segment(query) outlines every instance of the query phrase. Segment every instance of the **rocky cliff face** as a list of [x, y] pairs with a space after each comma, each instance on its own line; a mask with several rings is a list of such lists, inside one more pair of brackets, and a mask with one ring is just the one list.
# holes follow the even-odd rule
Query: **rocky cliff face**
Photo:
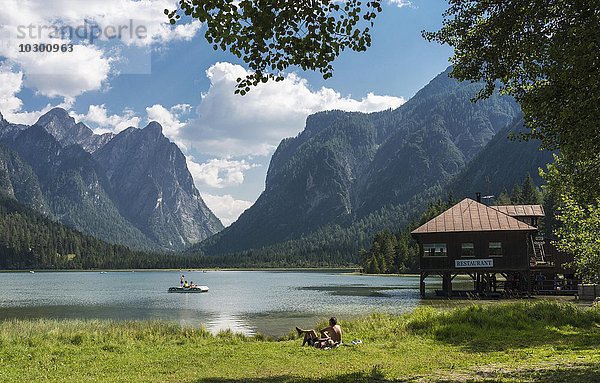
[[506, 189], [509, 193], [515, 184], [521, 184], [525, 175], [531, 175], [536, 185], [540, 185], [544, 183], [539, 174], [538, 168], [545, 168], [546, 164], [553, 162], [553, 152], [546, 150], [540, 150], [540, 140], [522, 141], [509, 140], [509, 135], [523, 130], [524, 122], [522, 115], [518, 115], [513, 122], [499, 132], [486, 146], [483, 150], [479, 152], [450, 184], [448, 188], [458, 198], [473, 196], [475, 192], [481, 192], [485, 195], [494, 195]]
[[41, 189], [39, 181], [35, 173], [27, 163], [20, 158], [18, 154], [4, 146], [0, 144], [0, 193], [21, 201], [24, 204], [44, 214], [50, 214], [50, 209]]
[[87, 126], [76, 122], [63, 109], [53, 109], [42, 117], [31, 127], [7, 124], [2, 118], [0, 122], [0, 188], [2, 192], [80, 231], [94, 235], [109, 242], [126, 244], [134, 247], [178, 250], [197, 242], [222, 229], [221, 223], [204, 204], [194, 184], [181, 151], [163, 135], [159, 124], [153, 122], [145, 129], [130, 128], [117, 135], [96, 135]]
[[387, 204], [402, 204], [413, 196], [434, 185], [444, 185], [470, 162], [500, 130], [511, 124], [520, 111], [518, 104], [511, 98], [495, 95], [488, 99], [475, 103], [470, 101], [481, 88], [481, 84], [460, 83], [448, 77], [448, 71], [436, 77], [403, 106], [392, 112], [380, 114], [373, 124], [384, 127], [389, 132], [366, 171], [364, 180], [360, 183], [357, 207], [359, 217], [363, 216]]
[[[41, 126], [35, 125], [19, 132], [9, 140], [3, 140], [2, 143], [11, 149], [32, 169], [35, 179], [29, 186], [28, 193], [34, 193], [39, 188], [47, 204], [50, 216], [71, 227], [110, 242], [119, 243], [142, 248], [156, 247], [144, 235], [121, 215], [111, 198], [110, 185], [102, 169], [87, 151], [76, 145], [64, 147]], [[19, 201], [35, 208], [36, 206], [15, 195]]]
[[427, 189], [445, 184], [460, 172], [497, 132], [509, 125], [519, 112], [519, 106], [513, 99], [496, 95], [487, 100], [474, 104], [470, 100], [480, 88], [480, 84], [461, 83], [449, 78], [447, 70], [433, 80], [404, 105], [395, 110], [369, 114], [334, 111], [319, 113], [308, 118], [304, 131], [296, 137], [283, 140], [272, 157], [268, 172], [265, 190], [254, 205], [240, 216], [238, 220], [219, 235], [198, 246], [197, 250], [210, 254], [232, 252], [265, 246], [303, 236], [327, 225], [347, 226], [385, 206], [402, 204]]
[[162, 133], [162, 128], [158, 123], [152, 122], [143, 129], [130, 128], [120, 133], [95, 153], [94, 157], [104, 169], [109, 180], [117, 202], [122, 213], [148, 236], [162, 246], [173, 248], [181, 248], [200, 241], [222, 229], [222, 224], [207, 207], [193, 183], [192, 177], [187, 168], [185, 157], [176, 145], [168, 140]]
[[18, 124], [13, 124], [8, 121], [4, 119], [4, 118], [1, 113], [0, 116], [0, 139], [11, 136], [16, 134], [20, 131], [25, 129], [29, 126]]

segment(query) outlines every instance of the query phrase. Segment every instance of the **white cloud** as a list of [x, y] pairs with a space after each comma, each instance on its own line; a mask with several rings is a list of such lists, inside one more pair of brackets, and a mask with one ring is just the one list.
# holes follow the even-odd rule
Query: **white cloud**
[[103, 84], [109, 77], [111, 59], [104, 56], [103, 51], [91, 46], [75, 45], [72, 54], [58, 54], [36, 55], [24, 53], [18, 53], [10, 58], [17, 63], [25, 74], [25, 85], [32, 88], [36, 89], [39, 94], [49, 97], [63, 97], [67, 99], [72, 99], [88, 91], [100, 90]]
[[[109, 77], [126, 67], [117, 66], [126, 62], [127, 46], [134, 46], [151, 48], [176, 40], [191, 40], [202, 26], [198, 21], [171, 26], [164, 12], [165, 8], [176, 9], [177, 0], [88, 0], [84, 2], [68, 0], [4, 0], [0, 9], [0, 55], [16, 66], [16, 73], [21, 72], [24, 76], [24, 85], [47, 97], [62, 97], [71, 104], [75, 98], [85, 92], [101, 90], [106, 87]], [[73, 52], [48, 52], [42, 53], [20, 52], [19, 44], [73, 44]], [[62, 33], [56, 33], [55, 26], [66, 28]], [[96, 39], [90, 37], [90, 30], [94, 31]], [[133, 64], [136, 70], [148, 70]], [[82, 27], [88, 22], [87, 33]], [[73, 30], [76, 36], [64, 32]], [[119, 38], [109, 38], [116, 35], [119, 30]]]
[[188, 114], [192, 107], [188, 104], [178, 104], [168, 109], [158, 103], [154, 105], [146, 108], [146, 111], [149, 121], [156, 121], [162, 125], [164, 134], [172, 140], [179, 143], [179, 137], [181, 128], [186, 124], [180, 120], [184, 114]]
[[180, 120], [184, 115], [189, 113], [192, 109], [189, 104], [178, 104], [168, 108], [158, 104], [146, 108], [146, 118], [144, 119], [138, 115], [131, 109], [125, 109], [119, 114], [110, 114], [106, 108], [105, 103], [101, 105], [90, 105], [87, 112], [84, 114], [70, 113], [75, 119], [89, 124], [98, 133], [112, 132], [117, 133], [131, 126], [140, 128], [143, 120], [147, 123], [154, 121], [160, 123], [163, 128], [163, 134], [173, 141], [178, 143], [184, 149], [186, 144], [179, 142], [179, 131], [186, 123]]
[[412, 2], [409, 0], [388, 0], [388, 3], [392, 5], [396, 5], [399, 8], [405, 7], [409, 6], [408, 7], [412, 6]]
[[[181, 23], [171, 26], [167, 17], [164, 13], [164, 9], [176, 9], [178, 1], [174, 0], [149, 0], [142, 1], [120, 0], [86, 0], [85, 5], [82, 10], [71, 15], [67, 20], [73, 25], [79, 25], [85, 18], [94, 20], [103, 31], [104, 38], [112, 32], [111, 26], [116, 29], [121, 28], [121, 41], [126, 44], [141, 45], [163, 44], [176, 40], [191, 40], [201, 27], [201, 23], [197, 20], [187, 23]], [[65, 8], [72, 7], [72, 0], [62, 0], [57, 2], [55, 14], [65, 15]]]
[[187, 163], [190, 171], [198, 187], [206, 186], [214, 188], [221, 188], [241, 185], [244, 180], [244, 171], [257, 167], [258, 165], [249, 163], [244, 160], [216, 159], [212, 159], [202, 164], [195, 163], [192, 158], [188, 156]]
[[181, 138], [200, 151], [222, 157], [252, 155], [268, 155], [283, 138], [293, 136], [302, 130], [307, 116], [318, 111], [336, 109], [351, 111], [372, 112], [400, 106], [406, 100], [402, 97], [380, 96], [371, 93], [359, 100], [341, 94], [333, 89], [324, 87], [318, 90], [311, 90], [306, 80], [294, 74], [288, 75], [284, 81], [260, 84], [244, 96], [234, 94], [237, 78], [246, 76], [248, 72], [241, 66], [219, 61], [205, 72], [211, 83], [209, 90], [202, 95], [202, 100], [198, 108], [198, 117], [181, 128]]
[[191, 112], [192, 110], [192, 106], [188, 104], [178, 104], [170, 108], [173, 113], [176, 113], [180, 115], [183, 114], [187, 114]]
[[[50, 110], [54, 105], [49, 104], [40, 110], [27, 112], [22, 110], [23, 102], [17, 95], [21, 90], [23, 86], [23, 72], [17, 71], [5, 62], [0, 64], [0, 111], [5, 119], [12, 123], [31, 125], [37, 121], [40, 116]], [[69, 108], [72, 104], [64, 102], [56, 106]]]
[[72, 117], [89, 125], [99, 134], [109, 132], [117, 133], [129, 127], [139, 127], [141, 119], [131, 110], [127, 109], [124, 110], [121, 115], [114, 114], [109, 115], [104, 104], [100, 105], [90, 105], [86, 114], [81, 114], [71, 113]]
[[22, 105], [22, 100], [15, 95], [21, 91], [23, 79], [23, 72], [13, 72], [9, 66], [5, 64], [0, 64], [0, 110], [2, 113], [11, 114], [21, 109]]
[[206, 204], [221, 221], [225, 226], [229, 226], [232, 223], [247, 209], [252, 205], [251, 201], [235, 199], [230, 195], [215, 195], [207, 193], [202, 193], [202, 197]]
[[46, 26], [50, 24], [51, 17], [58, 17], [54, 15], [42, 16], [46, 8], [39, 3], [33, 2], [21, 2], [17, 5], [15, 1], [6, 1], [0, 13], [0, 31], [2, 42], [0, 46], [0, 56], [4, 57], [24, 74], [24, 85], [34, 89], [40, 94], [49, 97], [63, 97], [71, 102], [73, 98], [87, 91], [100, 89], [103, 83], [108, 77], [111, 59], [107, 58], [99, 48], [91, 45], [73, 44], [73, 52], [52, 52], [44, 53], [20, 52], [19, 44], [31, 45], [43, 43], [48, 44], [62, 44], [70, 41], [47, 37], [46, 29], [42, 29], [43, 33], [38, 33], [38, 26]]
[[[89, 40], [91, 33], [85, 33], [83, 28], [75, 29], [88, 23], [88, 32], [93, 29], [93, 38], [101, 40], [113, 39], [117, 38], [126, 45], [144, 45], [161, 44], [175, 40], [191, 40], [201, 27], [201, 23], [195, 20], [188, 23], [179, 22], [176, 26], [171, 26], [167, 17], [164, 13], [164, 9], [176, 9], [178, 0], [86, 0], [85, 2], [69, 0], [4, 0], [2, 10], [0, 14], [0, 24], [10, 27], [6, 30], [14, 33], [25, 30], [27, 34], [36, 38], [42, 35], [48, 35], [51, 29], [47, 28], [37, 28], [37, 26], [50, 26], [57, 25], [63, 27], [67, 26], [72, 29], [63, 29], [69, 32], [73, 31], [74, 37], [83, 37]], [[32, 29], [27, 28], [31, 23], [35, 27]], [[26, 28], [17, 29], [20, 24]], [[73, 37], [66, 34], [61, 34], [66, 37]]]
[[199, 21], [195, 20], [190, 23], [184, 24], [179, 24], [174, 27], [174, 29], [168, 29], [167, 35], [163, 37], [161, 36], [164, 41], [179, 40], [184, 40], [188, 41], [192, 39], [198, 32], [202, 25]]
[[13, 112], [2, 110], [0, 110], [7, 121], [17, 124], [32, 125], [44, 114], [56, 107], [67, 108], [70, 106], [64, 103], [60, 103], [55, 105], [48, 104], [41, 109], [36, 111], [17, 111]]

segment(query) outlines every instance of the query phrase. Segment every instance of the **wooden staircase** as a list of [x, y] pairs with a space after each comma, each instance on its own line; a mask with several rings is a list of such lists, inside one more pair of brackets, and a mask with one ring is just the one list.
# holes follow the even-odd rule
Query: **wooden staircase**
[[530, 260], [530, 265], [533, 267], [542, 267], [546, 266], [553, 267], [553, 263], [548, 260], [545, 254], [544, 249], [543, 243], [537, 242], [532, 235], [530, 238], [532, 253]]

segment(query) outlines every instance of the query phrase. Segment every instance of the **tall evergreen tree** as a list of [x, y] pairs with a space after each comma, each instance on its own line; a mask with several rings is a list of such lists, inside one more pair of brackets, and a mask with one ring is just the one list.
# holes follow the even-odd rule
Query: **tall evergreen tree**
[[542, 204], [542, 198], [541, 193], [537, 187], [536, 187], [530, 174], [527, 174], [524, 181], [522, 186], [521, 199], [521, 204]]
[[498, 206], [507, 205], [511, 205], [512, 203], [511, 197], [509, 195], [506, 189], [504, 189], [495, 200], [495, 205], [500, 205]]
[[511, 200], [512, 204], [522, 204], [523, 202], [523, 191], [521, 185], [517, 184], [515, 184], [511, 192]]

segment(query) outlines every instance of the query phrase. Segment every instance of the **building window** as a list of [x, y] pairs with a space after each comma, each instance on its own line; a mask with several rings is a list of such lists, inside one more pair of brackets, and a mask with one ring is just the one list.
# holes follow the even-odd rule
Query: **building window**
[[461, 248], [461, 256], [464, 257], [474, 257], [475, 255], [474, 248], [474, 244], [472, 243], [462, 243]]
[[501, 257], [503, 256], [502, 251], [502, 243], [500, 242], [489, 242], [489, 256], [492, 257]]
[[435, 244], [424, 244], [423, 246], [424, 252], [424, 256], [427, 257], [444, 257], [447, 255], [447, 251], [446, 244], [437, 243]]

